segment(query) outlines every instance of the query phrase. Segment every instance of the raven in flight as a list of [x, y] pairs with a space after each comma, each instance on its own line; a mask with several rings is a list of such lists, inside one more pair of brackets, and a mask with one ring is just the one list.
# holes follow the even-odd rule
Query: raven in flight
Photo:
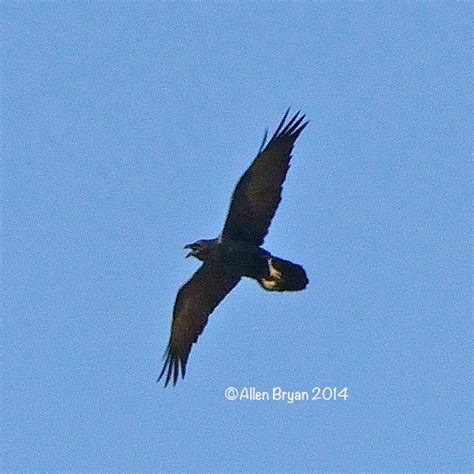
[[290, 109], [288, 109], [273, 136], [266, 145], [267, 132], [256, 158], [240, 179], [233, 193], [227, 217], [221, 235], [217, 238], [199, 240], [183, 248], [191, 250], [187, 256], [192, 256], [203, 262], [201, 266], [187, 283], [182, 286], [178, 293], [174, 307], [171, 333], [165, 356], [165, 362], [158, 381], [165, 375], [165, 388], [171, 380], [176, 385], [180, 372], [183, 379], [192, 345], [203, 331], [209, 316], [226, 295], [235, 287], [242, 277], [249, 277], [256, 280], [267, 291], [302, 291], [308, 284], [306, 273], [301, 266], [272, 255], [261, 247], [281, 198], [282, 185], [288, 172], [292, 149], [297, 138], [309, 122], [303, 122], [305, 117], [298, 112], [285, 124]]

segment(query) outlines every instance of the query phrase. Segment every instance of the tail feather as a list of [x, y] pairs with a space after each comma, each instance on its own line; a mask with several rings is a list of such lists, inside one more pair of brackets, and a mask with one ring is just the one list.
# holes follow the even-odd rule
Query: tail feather
[[275, 257], [270, 257], [268, 260], [268, 264], [270, 273], [269, 277], [258, 280], [259, 284], [267, 291], [299, 291], [304, 289], [308, 283], [308, 279], [305, 270], [299, 265], [286, 260]]

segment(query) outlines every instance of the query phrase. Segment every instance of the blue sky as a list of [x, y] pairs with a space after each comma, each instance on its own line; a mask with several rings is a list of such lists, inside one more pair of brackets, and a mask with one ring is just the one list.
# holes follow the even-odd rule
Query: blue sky
[[[384, 2], [200, 3], [6, 2], [2, 9], [4, 24], [2, 126], [4, 156], [3, 247], [4, 290], [2, 402], [3, 471], [123, 472], [376, 471], [470, 471], [471, 399], [471, 296], [470, 153], [472, 149], [472, 8], [468, 2]], [[197, 268], [199, 262], [185, 259], [182, 246], [199, 238], [214, 238], [221, 229], [234, 184], [254, 157], [266, 127], [275, 128], [288, 105], [305, 112], [311, 121], [297, 142], [282, 201], [264, 246], [275, 254], [305, 265], [311, 283], [305, 291], [292, 294], [268, 294], [251, 281], [243, 281], [219, 306], [191, 354], [186, 380], [167, 390], [155, 382], [167, 342], [175, 293]], [[349, 400], [297, 402], [226, 400], [223, 392], [228, 387], [306, 391], [316, 386], [348, 387]]]

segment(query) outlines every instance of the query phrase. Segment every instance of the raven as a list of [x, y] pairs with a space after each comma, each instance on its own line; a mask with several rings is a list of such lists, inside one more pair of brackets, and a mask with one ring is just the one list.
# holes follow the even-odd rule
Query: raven
[[235, 287], [242, 277], [248, 277], [256, 280], [267, 291], [302, 291], [309, 283], [304, 269], [299, 265], [272, 255], [261, 247], [281, 198], [282, 185], [288, 172], [292, 149], [297, 138], [309, 122], [304, 122], [305, 116], [298, 112], [285, 124], [289, 113], [288, 109], [271, 139], [266, 145], [267, 131], [256, 158], [240, 179], [233, 193], [227, 217], [219, 238], [199, 240], [183, 248], [191, 250], [186, 257], [193, 256], [203, 263], [188, 282], [184, 284], [178, 292], [174, 307], [170, 339], [164, 356], [165, 362], [158, 381], [166, 374], [165, 387], [172, 381], [175, 386], [180, 373], [183, 379], [186, 372], [186, 366], [192, 345], [203, 331], [209, 316], [226, 295]]

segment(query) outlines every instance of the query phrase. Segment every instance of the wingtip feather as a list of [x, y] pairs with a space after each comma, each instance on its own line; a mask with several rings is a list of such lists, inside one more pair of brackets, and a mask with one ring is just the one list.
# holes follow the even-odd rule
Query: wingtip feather
[[261, 153], [264, 148], [266, 144], [266, 142], [268, 135], [268, 128], [265, 128], [264, 135], [263, 139], [259, 148], [257, 155]]
[[283, 126], [290, 111], [290, 108], [288, 108], [285, 113], [273, 136], [272, 139], [273, 140], [280, 132]]
[[181, 368], [181, 376], [183, 379], [186, 371], [186, 360], [182, 359], [178, 357], [173, 357], [170, 352], [169, 347], [165, 352], [164, 356], [166, 359], [163, 366], [157, 381], [160, 382], [165, 375], [164, 387], [167, 387], [171, 381], [174, 387], [178, 380]]
[[300, 110], [296, 112], [286, 124], [285, 123], [290, 111], [290, 108], [288, 108], [284, 115], [282, 120], [278, 126], [270, 141], [270, 142], [282, 135], [288, 135], [296, 140], [296, 139], [309, 122], [310, 121], [303, 122], [306, 116], [303, 113], [302, 116]]

